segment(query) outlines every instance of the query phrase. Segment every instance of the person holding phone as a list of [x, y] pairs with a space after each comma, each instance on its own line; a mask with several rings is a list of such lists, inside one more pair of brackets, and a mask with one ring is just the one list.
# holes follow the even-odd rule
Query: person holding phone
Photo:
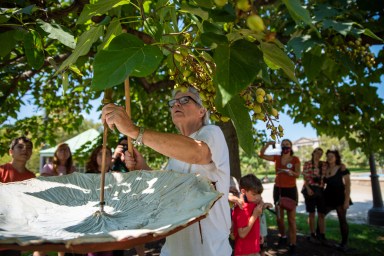
[[125, 162], [125, 153], [128, 149], [128, 141], [127, 136], [124, 136], [119, 139], [118, 144], [114, 151], [114, 153], [112, 157], [112, 163], [113, 163], [112, 167], [112, 171], [126, 173], [124, 172], [129, 172], [129, 170], [126, 165]]
[[[300, 162], [299, 157], [293, 156], [292, 143], [289, 139], [284, 139], [281, 143], [282, 150], [280, 155], [265, 155], [266, 149], [271, 145], [275, 145], [275, 141], [268, 142], [264, 145], [260, 152], [259, 156], [263, 159], [274, 162], [276, 174], [273, 196], [277, 214], [277, 223], [279, 231], [279, 246], [284, 246], [287, 242], [287, 238], [285, 234], [284, 213], [284, 209], [278, 204], [280, 197], [287, 197], [295, 201], [297, 206], [298, 198], [298, 193], [296, 184], [296, 180], [300, 175]], [[288, 219], [289, 233], [289, 238], [290, 242], [289, 247], [289, 255], [296, 255], [296, 207], [292, 210], [286, 210]]]

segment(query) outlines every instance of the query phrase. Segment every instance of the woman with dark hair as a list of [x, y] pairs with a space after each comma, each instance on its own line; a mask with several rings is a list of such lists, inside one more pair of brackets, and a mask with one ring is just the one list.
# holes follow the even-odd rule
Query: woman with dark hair
[[[86, 164], [86, 173], [101, 173], [102, 169], [102, 146], [100, 145], [93, 150], [89, 159], [87, 163]], [[107, 147], [106, 149], [105, 168], [105, 172], [107, 172], [111, 170], [112, 162], [111, 163], [112, 158], [112, 154], [111, 149]]]
[[347, 210], [351, 204], [350, 195], [351, 190], [350, 173], [348, 169], [344, 168], [342, 164], [340, 155], [337, 150], [327, 150], [326, 155], [327, 163], [323, 169], [325, 175], [324, 180], [326, 187], [324, 191], [324, 195], [326, 210], [326, 214], [335, 209], [337, 212], [342, 240], [338, 248], [343, 251], [347, 250], [347, 244], [349, 232], [349, 229], [346, 217], [347, 213]]
[[59, 144], [54, 154], [53, 161], [53, 162], [45, 165], [41, 171], [41, 176], [59, 176], [73, 173], [75, 171], [75, 167], [73, 165], [72, 154], [68, 144], [64, 143], [60, 143], [62, 144]]
[[[324, 227], [324, 217], [325, 211], [324, 196], [323, 192], [324, 188], [324, 183], [323, 179], [324, 175], [322, 169], [325, 165], [325, 162], [320, 160], [323, 154], [323, 149], [319, 148], [315, 148], [312, 153], [311, 160], [304, 163], [303, 167], [303, 171], [304, 183], [302, 191], [305, 200], [306, 210], [309, 213], [308, 218], [308, 223], [310, 231], [310, 235], [308, 238], [309, 241], [314, 241], [319, 240], [325, 242]], [[315, 215], [317, 209], [318, 218], [319, 234], [316, 235], [315, 228]]]
[[[282, 151], [280, 155], [265, 155], [265, 151], [269, 145], [275, 145], [274, 141], [267, 143], [261, 150], [259, 156], [263, 159], [274, 162], [276, 174], [274, 190], [273, 192], [274, 202], [276, 206], [277, 218], [277, 223], [279, 231], [279, 245], [281, 246], [287, 243], [287, 238], [285, 234], [284, 215], [284, 208], [280, 204], [280, 198], [289, 198], [295, 201], [297, 206], [298, 198], [298, 194], [296, 184], [296, 180], [300, 175], [300, 162], [299, 157], [293, 156], [292, 143], [289, 139], [284, 139], [281, 143]], [[287, 213], [290, 243], [289, 246], [289, 251], [290, 255], [296, 255], [296, 207], [291, 210], [286, 210]]]

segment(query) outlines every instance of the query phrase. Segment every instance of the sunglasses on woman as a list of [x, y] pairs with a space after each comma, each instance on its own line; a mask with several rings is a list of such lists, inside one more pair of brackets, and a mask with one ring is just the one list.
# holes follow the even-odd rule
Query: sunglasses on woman
[[191, 99], [194, 103], [198, 104], [197, 101], [190, 96], [184, 96], [182, 97], [181, 97], [177, 99], [173, 99], [168, 102], [169, 107], [172, 108], [175, 104], [177, 101], [180, 105], [184, 105], [187, 104]]

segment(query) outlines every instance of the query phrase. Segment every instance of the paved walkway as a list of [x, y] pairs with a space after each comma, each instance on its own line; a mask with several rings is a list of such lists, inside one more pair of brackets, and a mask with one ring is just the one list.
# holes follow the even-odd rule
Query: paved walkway
[[[351, 198], [354, 204], [347, 210], [347, 217], [350, 222], [357, 223], [367, 223], [367, 217], [369, 209], [371, 209], [373, 205], [372, 196], [372, 190], [370, 182], [361, 182], [362, 180], [366, 180], [370, 178], [362, 178], [352, 175], [351, 178]], [[267, 183], [263, 184], [264, 188], [263, 197], [264, 201], [273, 203], [273, 183]], [[303, 195], [300, 192], [303, 185], [303, 181], [298, 179], [297, 185], [299, 192], [299, 204], [297, 208], [297, 212], [302, 213], [306, 213]], [[336, 211], [332, 211], [326, 218], [337, 218]], [[384, 187], [382, 182], [381, 187], [382, 198], [384, 199]], [[381, 177], [380, 180], [384, 180], [384, 177]]]

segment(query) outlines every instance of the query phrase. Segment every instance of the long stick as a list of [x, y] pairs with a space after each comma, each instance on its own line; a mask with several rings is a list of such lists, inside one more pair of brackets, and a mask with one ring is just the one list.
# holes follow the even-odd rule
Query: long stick
[[103, 138], [102, 151], [102, 161], [101, 174], [100, 193], [100, 212], [103, 213], [104, 211], [104, 207], [105, 203], [104, 198], [105, 177], [105, 173], [106, 151], [107, 140], [108, 128], [107, 124], [104, 124]]
[[[131, 119], [131, 114], [130, 97], [130, 87], [129, 78], [128, 76], [124, 83], [125, 89], [125, 98], [126, 112], [129, 118]], [[127, 139], [128, 151], [131, 155], [132, 157], [133, 155], [133, 149], [132, 140], [129, 136]], [[131, 169], [130, 171], [132, 171]]]
[[[100, 194], [100, 214], [104, 213], [104, 207], [105, 203], [104, 198], [105, 176], [105, 172], [106, 154], [107, 141], [108, 127], [106, 123], [104, 125], [103, 137], [102, 152], [102, 162], [101, 173]], [[112, 89], [106, 89], [104, 92], [104, 97], [102, 101], [103, 106], [112, 102]]]

